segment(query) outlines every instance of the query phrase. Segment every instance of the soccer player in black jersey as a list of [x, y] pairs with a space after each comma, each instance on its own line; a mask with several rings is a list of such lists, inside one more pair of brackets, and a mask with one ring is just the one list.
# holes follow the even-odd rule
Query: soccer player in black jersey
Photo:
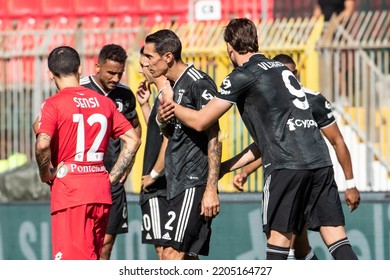
[[[148, 66], [148, 60], [143, 54], [143, 46], [140, 52], [140, 65], [139, 72], [146, 78], [140, 84], [136, 93], [137, 100], [141, 108], [144, 119], [147, 126], [147, 133], [144, 154], [140, 197], [139, 202], [141, 207], [142, 217], [142, 243], [147, 244], [154, 244], [159, 259], [162, 259], [162, 242], [163, 220], [167, 211], [168, 203], [166, 196], [167, 185], [164, 170], [164, 157], [168, 139], [162, 134], [156, 122], [157, 109], [159, 105], [159, 99], [160, 93], [166, 79], [164, 75], [154, 78], [149, 71]], [[148, 102], [151, 95], [151, 85], [155, 85], [159, 93], [155, 99], [152, 108]]]
[[[101, 49], [96, 66], [96, 74], [84, 77], [80, 80], [80, 84], [95, 91], [100, 94], [108, 97], [116, 104], [117, 108], [131, 123], [135, 129], [139, 137], [141, 137], [141, 128], [136, 110], [136, 99], [131, 89], [120, 82], [125, 70], [127, 55], [125, 50], [121, 46], [114, 44], [108, 44]], [[124, 186], [125, 181], [132, 168], [134, 161], [121, 179], [119, 183], [111, 186], [112, 200], [112, 205], [109, 216], [107, 229], [104, 241], [103, 250], [100, 259], [110, 259], [111, 254], [117, 234], [128, 233], [128, 218], [126, 192]], [[110, 140], [104, 160], [105, 167], [109, 173], [120, 154], [121, 147], [121, 143], [119, 138]]]
[[[167, 181], [167, 198], [169, 203], [162, 237], [164, 241], [163, 260], [184, 259], [189, 255], [196, 258], [200, 255], [208, 255], [211, 232], [211, 221], [219, 212], [220, 205], [218, 195], [218, 179], [221, 156], [221, 144], [218, 139], [219, 125], [217, 121], [204, 131], [199, 132], [183, 124], [177, 119], [172, 119], [170, 123], [158, 123], [160, 127], [168, 137], [168, 142], [165, 159], [165, 173]], [[171, 30], [163, 29], [147, 36], [145, 40], [144, 55], [148, 58], [149, 70], [154, 78], [163, 75], [170, 81], [166, 81], [164, 87], [170, 86], [170, 82], [174, 83], [173, 88], [175, 101], [186, 107], [199, 110], [211, 100], [217, 92], [216, 86], [212, 79], [205, 73], [197, 69], [192, 65], [187, 65], [181, 58], [182, 45], [177, 35]]]
[[[348, 148], [345, 143], [332, 111], [331, 105], [324, 96], [317, 92], [304, 88], [305, 93], [312, 111], [314, 118], [323, 134], [329, 141], [334, 148], [339, 162], [343, 170], [346, 181], [346, 189], [344, 194], [345, 200], [351, 212], [358, 208], [360, 200], [360, 194], [353, 178], [352, 162]], [[304, 229], [301, 234], [293, 238], [293, 245], [292, 249], [294, 253], [295, 259], [301, 260], [313, 260], [317, 258], [309, 243], [306, 229]], [[233, 184], [238, 190], [243, 191], [243, 187], [249, 175], [262, 165], [260, 157], [259, 159], [243, 167], [240, 172], [235, 175], [233, 179]], [[296, 64], [290, 56], [285, 54], [279, 54], [272, 59], [281, 62], [288, 67], [291, 72], [296, 76], [298, 72], [296, 68]], [[221, 164], [221, 176], [231, 171], [228, 161]]]
[[187, 126], [202, 131], [214, 123], [236, 103], [242, 119], [255, 143], [244, 150], [243, 157], [238, 158], [237, 168], [262, 156], [265, 181], [263, 192], [263, 229], [267, 238], [266, 259], [287, 259], [293, 234], [301, 232], [306, 220], [308, 229], [319, 231], [324, 242], [335, 259], [358, 259], [348, 240], [344, 226], [345, 220], [337, 187], [335, 183], [332, 163], [326, 144], [314, 119], [306, 96], [299, 82], [290, 70], [280, 62], [269, 59], [258, 52], [258, 40], [256, 27], [253, 22], [245, 18], [230, 20], [224, 31], [224, 39], [227, 44], [227, 53], [236, 68], [223, 80], [219, 93], [210, 102], [199, 111], [191, 110], [173, 102], [171, 89], [167, 85], [163, 92], [163, 102], [158, 114], [159, 121], [167, 122], [173, 116]]

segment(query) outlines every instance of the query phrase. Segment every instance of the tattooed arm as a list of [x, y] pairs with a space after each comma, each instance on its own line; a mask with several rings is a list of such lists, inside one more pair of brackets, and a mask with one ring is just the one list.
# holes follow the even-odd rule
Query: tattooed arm
[[37, 137], [35, 147], [35, 155], [39, 170], [40, 178], [42, 182], [48, 182], [54, 179], [56, 173], [56, 169], [54, 169], [51, 163], [51, 152], [50, 148], [51, 136], [48, 135], [44, 133], [40, 133]]
[[125, 133], [120, 136], [120, 138], [123, 142], [122, 148], [118, 158], [115, 164], [110, 173], [110, 181], [113, 185], [117, 183], [120, 179], [124, 173], [134, 162], [134, 158], [139, 147], [141, 143], [141, 141], [134, 128], [132, 128]]
[[222, 144], [219, 140], [218, 136], [219, 132], [219, 125], [216, 121], [206, 132], [209, 138], [208, 147], [208, 157], [209, 171], [207, 183], [204, 195], [203, 194], [201, 209], [201, 215], [204, 215], [205, 219], [209, 219], [215, 217], [219, 213], [220, 209], [220, 204], [218, 196], [218, 182], [220, 169], [222, 148]]

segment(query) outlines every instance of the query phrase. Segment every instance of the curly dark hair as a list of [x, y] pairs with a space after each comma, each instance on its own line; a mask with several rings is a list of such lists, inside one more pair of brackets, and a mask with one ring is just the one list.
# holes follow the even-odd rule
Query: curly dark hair
[[122, 46], [114, 44], [109, 44], [104, 46], [101, 50], [99, 54], [98, 59], [99, 64], [103, 64], [106, 60], [111, 60], [123, 64], [125, 63], [128, 56], [125, 50]]

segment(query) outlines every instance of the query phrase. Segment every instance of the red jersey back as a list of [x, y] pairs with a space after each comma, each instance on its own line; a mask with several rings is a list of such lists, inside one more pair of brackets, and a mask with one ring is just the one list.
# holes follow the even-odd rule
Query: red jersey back
[[51, 148], [53, 166], [64, 161], [64, 166], [59, 170], [51, 191], [51, 212], [70, 207], [90, 203], [111, 203], [109, 176], [103, 164], [103, 160], [110, 137], [115, 138], [132, 128], [128, 120], [117, 110], [115, 105], [110, 99], [80, 85], [79, 87], [66, 88], [46, 100], [42, 106], [39, 121], [39, 127], [37, 133], [46, 133], [52, 137]]

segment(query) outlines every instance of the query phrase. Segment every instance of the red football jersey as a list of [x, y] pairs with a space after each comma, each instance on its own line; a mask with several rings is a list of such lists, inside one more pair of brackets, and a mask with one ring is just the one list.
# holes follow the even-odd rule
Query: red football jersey
[[130, 123], [116, 108], [112, 100], [80, 85], [80, 87], [66, 88], [46, 100], [42, 105], [39, 120], [39, 127], [37, 133], [46, 133], [52, 137], [51, 148], [53, 166], [61, 162], [66, 163], [59, 170], [51, 188], [51, 212], [78, 205], [90, 203], [100, 203], [111, 204], [111, 198], [109, 176], [103, 164], [103, 160], [110, 136], [115, 139], [133, 127]]

